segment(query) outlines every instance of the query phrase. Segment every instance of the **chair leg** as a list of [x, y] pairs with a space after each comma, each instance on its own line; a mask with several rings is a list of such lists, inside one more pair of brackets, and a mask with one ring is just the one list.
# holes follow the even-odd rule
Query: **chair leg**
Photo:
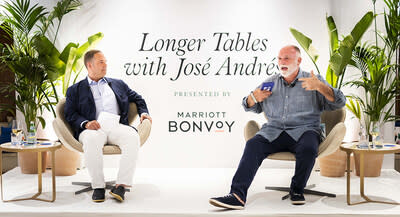
[[[88, 186], [87, 187], [82, 189], [75, 192], [75, 195], [82, 193], [87, 192], [92, 190], [91, 183], [89, 182], [72, 182], [72, 186], [73, 185]], [[112, 189], [115, 184], [115, 181], [109, 181], [105, 183], [105, 189]], [[130, 192], [130, 189], [125, 189], [126, 192]]]
[[[312, 190], [309, 189], [315, 187], [315, 184], [311, 184], [313, 185], [306, 186], [304, 190], [304, 194], [308, 194], [320, 196], [336, 197], [336, 195], [331, 193], [324, 192]], [[268, 190], [273, 190], [286, 192], [290, 192], [290, 188], [286, 187], [276, 187], [266, 186], [265, 189]], [[282, 200], [283, 200], [287, 199], [289, 196], [289, 194], [288, 194], [284, 196], [283, 195]]]
[[90, 187], [87, 187], [75, 192], [75, 195], [77, 195], [81, 193], [87, 192], [92, 190], [93, 189], [89, 186]]

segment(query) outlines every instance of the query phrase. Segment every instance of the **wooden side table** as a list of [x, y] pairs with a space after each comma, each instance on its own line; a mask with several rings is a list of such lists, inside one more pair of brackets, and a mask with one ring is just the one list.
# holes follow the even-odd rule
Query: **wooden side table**
[[[56, 197], [55, 169], [55, 151], [60, 148], [61, 148], [61, 144], [58, 142], [54, 142], [49, 145], [40, 145], [40, 143], [36, 145], [24, 146], [14, 146], [9, 143], [4, 143], [0, 145], [0, 159], [2, 159], [2, 151], [15, 152], [38, 152], [38, 164], [37, 162], [38, 170], [38, 192], [31, 197], [27, 198], [23, 198], [10, 200], [4, 200], [3, 195], [2, 167], [2, 160], [0, 160], [0, 178], [1, 194], [1, 198], [3, 202], [19, 201], [24, 200], [38, 200], [42, 201], [51, 202], [55, 201]], [[40, 196], [42, 192], [42, 156], [41, 152], [50, 150], [52, 157], [52, 199], [45, 199], [39, 198], [39, 194]]]
[[[396, 153], [400, 153], [400, 145], [395, 144], [391, 144], [385, 143], [382, 148], [370, 149], [362, 149], [357, 147], [357, 143], [345, 143], [340, 146], [340, 149], [346, 152], [347, 156], [347, 163], [346, 161], [347, 169], [347, 194], [346, 192], [347, 200], [347, 205], [354, 205], [371, 202], [376, 203], [380, 203], [400, 205], [400, 203], [393, 202], [379, 201], [373, 200], [366, 196], [364, 192], [364, 160], [365, 154], [383, 154]], [[350, 157], [351, 153], [358, 153], [360, 156], [360, 196], [366, 200], [358, 202], [354, 203], [351, 203], [350, 198]]]

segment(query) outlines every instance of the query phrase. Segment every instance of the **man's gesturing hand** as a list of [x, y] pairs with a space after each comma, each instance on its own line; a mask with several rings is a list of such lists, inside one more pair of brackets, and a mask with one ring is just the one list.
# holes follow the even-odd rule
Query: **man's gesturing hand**
[[334, 102], [335, 100], [335, 96], [332, 88], [327, 85], [318, 79], [314, 74], [312, 70], [311, 71], [311, 77], [305, 78], [300, 78], [299, 81], [302, 81], [302, 86], [305, 90], [309, 91], [311, 90], [315, 90], [319, 92], [329, 101]]
[[302, 88], [309, 91], [314, 90], [320, 91], [319, 90], [320, 88], [322, 83], [314, 74], [312, 70], [311, 71], [311, 77], [305, 78], [300, 78], [299, 81], [302, 81]]

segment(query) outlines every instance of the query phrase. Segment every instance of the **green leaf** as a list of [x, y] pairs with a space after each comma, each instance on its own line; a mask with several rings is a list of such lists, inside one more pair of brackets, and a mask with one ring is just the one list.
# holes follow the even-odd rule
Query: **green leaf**
[[351, 32], [351, 34], [353, 38], [355, 44], [353, 45], [355, 46], [361, 38], [363, 34], [364, 34], [371, 24], [373, 20], [374, 17], [373, 12], [370, 11], [366, 13], [356, 25]]
[[290, 31], [295, 38], [301, 46], [306, 52], [314, 63], [317, 61], [319, 54], [318, 56], [317, 51], [312, 45], [312, 40], [297, 30], [293, 28], [290, 28]]
[[338, 78], [334, 72], [331, 68], [329, 64], [328, 67], [326, 74], [326, 80], [332, 87], [336, 88], [337, 86], [337, 80]]
[[334, 51], [338, 48], [338, 33], [336, 25], [332, 16], [328, 16], [330, 17], [326, 17], [327, 24], [328, 28], [328, 32], [330, 43], [330, 55], [332, 55]]
[[47, 74], [50, 81], [54, 81], [58, 79], [64, 72], [63, 71], [64, 66], [65, 68], [65, 63], [58, 57], [60, 57], [60, 53], [50, 41], [47, 37], [43, 36], [38, 36], [34, 38], [33, 42], [36, 49], [39, 55], [39, 60], [40, 60], [44, 63]]
[[79, 44], [73, 43], [72, 42], [68, 44], [63, 50], [60, 55], [60, 58], [65, 64], [68, 60], [70, 50], [72, 47], [76, 48], [80, 45]]
[[46, 123], [45, 119], [41, 116], [39, 116], [37, 117], [41, 124], [43, 129], [46, 127]]
[[352, 97], [348, 97], [348, 103], [346, 105], [347, 108], [354, 114], [357, 119], [361, 120], [361, 110], [360, 105], [358, 101], [359, 100], [354, 100]]
[[69, 82], [73, 71], [73, 65], [76, 60], [77, 55], [76, 54], [77, 48], [73, 47], [71, 47], [70, 50], [69, 55], [66, 66], [65, 71], [63, 82], [63, 93], [65, 97], [66, 93], [66, 92], [69, 86]]
[[94, 48], [98, 43], [104, 36], [104, 34], [100, 32], [93, 35], [88, 38], [88, 41], [78, 48], [77, 53], [77, 57], [80, 58], [89, 50]]

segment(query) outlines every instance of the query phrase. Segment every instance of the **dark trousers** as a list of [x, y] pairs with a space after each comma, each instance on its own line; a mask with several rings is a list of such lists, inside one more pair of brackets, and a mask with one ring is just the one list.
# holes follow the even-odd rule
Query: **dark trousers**
[[297, 142], [289, 136], [286, 132], [282, 132], [277, 139], [271, 142], [262, 136], [261, 135], [257, 135], [247, 141], [242, 158], [241, 159], [237, 170], [233, 178], [230, 193], [236, 193], [245, 203], [248, 189], [259, 167], [264, 159], [268, 157], [268, 155], [278, 152], [291, 152], [295, 154], [296, 160], [295, 173], [292, 179], [290, 189], [297, 193], [303, 193], [305, 187], [310, 175], [318, 153], [318, 148], [320, 141], [320, 137], [318, 133], [314, 131], [306, 131], [299, 139]]

